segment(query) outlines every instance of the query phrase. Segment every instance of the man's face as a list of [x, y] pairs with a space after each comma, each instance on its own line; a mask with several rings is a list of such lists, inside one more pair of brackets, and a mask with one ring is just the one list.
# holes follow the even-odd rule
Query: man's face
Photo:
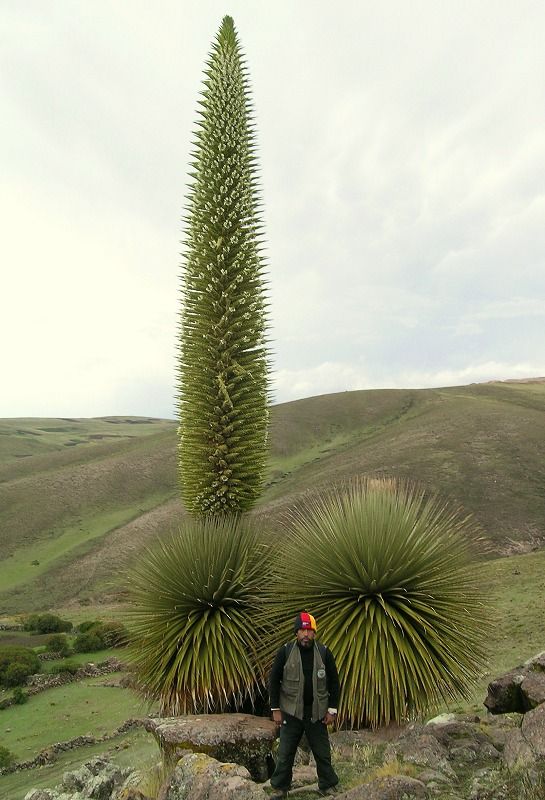
[[312, 647], [315, 637], [315, 631], [309, 628], [310, 629], [299, 629], [296, 634], [298, 643], [303, 647]]

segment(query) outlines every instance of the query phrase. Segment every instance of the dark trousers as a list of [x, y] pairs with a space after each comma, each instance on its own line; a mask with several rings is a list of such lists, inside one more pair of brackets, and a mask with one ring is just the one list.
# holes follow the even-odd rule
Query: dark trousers
[[320, 721], [311, 722], [310, 717], [305, 714], [305, 719], [301, 720], [283, 713], [283, 722], [280, 729], [280, 741], [275, 770], [270, 780], [271, 786], [278, 789], [287, 790], [291, 787], [293, 764], [298, 745], [304, 733], [314, 756], [317, 770], [319, 788], [323, 790], [336, 785], [339, 780], [331, 764], [331, 753], [327, 726]]

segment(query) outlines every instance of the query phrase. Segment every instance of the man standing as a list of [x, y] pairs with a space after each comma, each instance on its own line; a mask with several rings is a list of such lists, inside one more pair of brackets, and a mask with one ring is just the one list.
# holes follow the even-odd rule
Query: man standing
[[294, 627], [297, 641], [282, 645], [275, 658], [269, 680], [270, 703], [274, 721], [280, 728], [280, 742], [276, 767], [270, 781], [272, 787], [278, 790], [271, 798], [285, 798], [291, 784], [294, 759], [299, 742], [305, 733], [316, 762], [319, 790], [323, 796], [335, 794], [338, 778], [331, 764], [331, 753], [327, 727], [336, 718], [339, 695], [339, 681], [334, 659], [330, 651], [323, 645], [315, 641], [316, 623], [313, 616], [304, 611], [296, 616]]

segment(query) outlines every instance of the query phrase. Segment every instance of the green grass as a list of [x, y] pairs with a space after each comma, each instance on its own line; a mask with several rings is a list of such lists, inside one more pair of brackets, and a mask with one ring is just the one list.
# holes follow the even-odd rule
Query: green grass
[[[0, 543], [0, 557], [7, 558], [21, 547], [31, 547], [38, 541], [57, 536], [67, 528], [86, 524], [87, 519], [122, 508], [137, 507], [148, 495], [166, 498], [175, 492], [175, 475], [173, 471], [175, 456], [174, 423], [157, 423], [158, 431], [131, 437], [89, 443], [76, 453], [56, 450], [44, 452], [18, 461], [6, 456], [4, 460], [0, 459], [0, 523], [3, 533]], [[92, 430], [94, 421], [87, 420], [87, 429]], [[105, 424], [97, 421], [98, 430]]]
[[42, 662], [42, 672], [47, 673], [51, 673], [57, 666], [66, 661], [68, 661], [79, 664], [96, 663], [100, 663], [110, 658], [116, 658], [123, 661], [126, 656], [127, 652], [126, 648], [110, 648], [88, 653], [75, 653], [62, 659], [47, 661]]
[[43, 650], [47, 641], [52, 634], [36, 634], [26, 631], [0, 631], [0, 645], [15, 645], [32, 648], [32, 649]]
[[483, 702], [486, 696], [488, 683], [496, 677], [521, 664], [538, 653], [545, 651], [545, 550], [499, 559], [483, 563], [482, 570], [483, 585], [490, 587], [496, 624], [490, 631], [490, 668], [472, 693], [471, 698], [453, 705], [450, 710], [458, 712], [470, 711], [480, 713], [484, 711]]
[[56, 453], [64, 460], [74, 462], [88, 456], [81, 451], [104, 449], [104, 445], [113, 444], [151, 435], [171, 428], [176, 424], [171, 421], [148, 418], [128, 417], [105, 417], [107, 418], [81, 419], [23, 418], [9, 419], [0, 419], [0, 465], [10, 464], [10, 474], [27, 471], [26, 459], [32, 458], [34, 462], [42, 456], [47, 457], [43, 463], [47, 466], [49, 455]]
[[138, 506], [132, 504], [126, 507], [118, 507], [112, 510], [87, 517], [79, 522], [60, 530], [52, 530], [46, 539], [35, 540], [19, 548], [11, 555], [0, 563], [0, 585], [4, 591], [26, 584], [55, 567], [60, 559], [67, 556], [75, 549], [80, 553], [96, 539], [102, 537], [164, 501], [164, 495], [148, 495], [139, 501]]
[[112, 681], [112, 676], [106, 675], [56, 687], [34, 696], [24, 705], [10, 707], [0, 711], [0, 723], [2, 727], [2, 743], [16, 755], [18, 760], [27, 760], [52, 743], [68, 740], [82, 734], [98, 736], [111, 732], [129, 718], [143, 716], [147, 713], [147, 709], [132, 691], [116, 687], [102, 685]]

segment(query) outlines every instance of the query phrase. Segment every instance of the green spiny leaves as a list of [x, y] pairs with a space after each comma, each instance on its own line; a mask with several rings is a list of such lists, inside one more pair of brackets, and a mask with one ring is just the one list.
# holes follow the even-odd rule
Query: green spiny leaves
[[187, 519], [177, 535], [144, 555], [130, 577], [132, 658], [141, 692], [147, 699], [160, 701], [162, 714], [202, 713], [224, 710], [231, 703], [238, 705], [245, 696], [252, 696], [257, 686], [263, 686], [265, 661], [269, 660], [272, 634], [264, 609], [261, 588], [271, 580], [271, 567], [265, 547], [250, 524], [229, 514], [218, 518], [206, 517]]
[[245, 511], [252, 506], [262, 489], [267, 451], [269, 356], [267, 342], [267, 304], [264, 283], [258, 193], [248, 83], [232, 19], [225, 16], [208, 61], [194, 143], [193, 180], [188, 196], [186, 237], [182, 281], [182, 304], [178, 370], [180, 407], [179, 468], [183, 499], [190, 512], [204, 514]]
[[341, 680], [340, 723], [375, 726], [420, 715], [443, 700], [466, 696], [485, 665], [484, 637], [487, 626], [486, 606], [473, 559], [479, 530], [471, 520], [416, 491], [389, 481], [356, 482], [346, 490], [310, 502], [304, 509], [293, 513], [281, 558], [284, 571], [274, 593], [277, 610], [272, 616], [279, 621], [290, 611], [306, 608], [318, 618], [320, 636], [336, 657]]

